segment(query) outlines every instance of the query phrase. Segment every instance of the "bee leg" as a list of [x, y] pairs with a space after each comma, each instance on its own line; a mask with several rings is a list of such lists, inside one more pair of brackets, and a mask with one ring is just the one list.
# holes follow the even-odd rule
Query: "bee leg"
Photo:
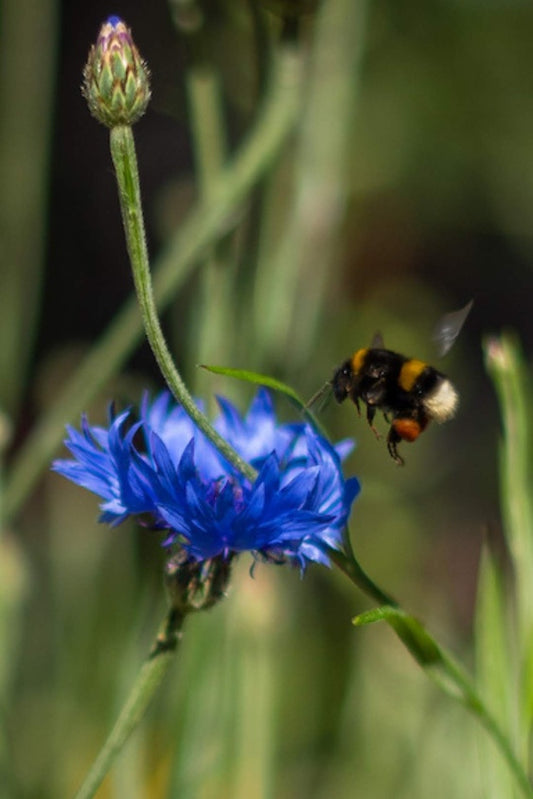
[[383, 414], [385, 421], [387, 424], [391, 424], [391, 420], [389, 415], [387, 412], [383, 412]]
[[381, 439], [381, 436], [377, 429], [373, 424], [373, 421], [375, 417], [376, 411], [376, 407], [371, 405], [367, 405], [367, 410], [366, 415], [367, 421], [376, 438], [379, 440]]
[[357, 410], [358, 416], [361, 416], [361, 411], [359, 399], [355, 392], [352, 392], [350, 396]]
[[402, 440], [401, 438], [393, 426], [391, 426], [389, 432], [387, 439], [387, 446], [389, 453], [393, 459], [398, 465], [403, 466], [405, 462], [403, 458], [398, 454], [397, 447], [398, 443]]

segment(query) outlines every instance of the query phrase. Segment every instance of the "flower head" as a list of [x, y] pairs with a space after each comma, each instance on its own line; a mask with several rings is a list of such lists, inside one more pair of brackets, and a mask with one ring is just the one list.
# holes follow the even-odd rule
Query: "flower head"
[[132, 125], [143, 115], [150, 99], [149, 72], [134, 43], [130, 30], [120, 18], [112, 15], [101, 27], [96, 43], [91, 47], [84, 71], [82, 91], [88, 103], [89, 109], [95, 118], [108, 127], [120, 125]]
[[[325, 547], [341, 547], [341, 536], [353, 501], [360, 488], [355, 477], [344, 481], [337, 449], [306, 424], [278, 424], [268, 392], [260, 389], [244, 418], [228, 400], [219, 399], [221, 413], [213, 424], [237, 452], [258, 470], [257, 479], [252, 483], [235, 471], [198, 429], [183, 409], [165, 391], [152, 402], [145, 398], [141, 407], [140, 420], [132, 425], [130, 410], [111, 418], [108, 429], [93, 427], [83, 418], [81, 432], [68, 427], [69, 437], [65, 442], [75, 460], [57, 460], [53, 466], [55, 470], [101, 497], [102, 521], [116, 525], [129, 516], [139, 517], [144, 524], [167, 532], [163, 544], [185, 553], [190, 561], [199, 562], [219, 557], [227, 559], [247, 550], [266, 560], [296, 563], [303, 571], [309, 560], [329, 564]], [[346, 455], [347, 445], [340, 444], [341, 453]]]

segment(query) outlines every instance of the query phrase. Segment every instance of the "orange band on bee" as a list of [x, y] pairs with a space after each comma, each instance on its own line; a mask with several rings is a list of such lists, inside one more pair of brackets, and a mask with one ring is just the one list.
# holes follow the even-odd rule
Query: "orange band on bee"
[[365, 348], [356, 351], [353, 355], [351, 360], [351, 364], [354, 374], [359, 374], [363, 366], [366, 357], [369, 350]]
[[407, 392], [411, 391], [416, 381], [427, 366], [427, 363], [414, 359], [410, 359], [403, 364], [398, 379], [398, 383], [403, 390]]
[[419, 422], [415, 420], [407, 418], [399, 418], [392, 421], [392, 426], [400, 438], [409, 442], [415, 441], [422, 432], [425, 426], [424, 426]]

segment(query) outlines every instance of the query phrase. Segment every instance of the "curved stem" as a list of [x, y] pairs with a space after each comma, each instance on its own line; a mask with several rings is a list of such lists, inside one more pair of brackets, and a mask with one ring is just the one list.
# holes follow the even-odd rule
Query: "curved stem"
[[342, 552], [332, 548], [327, 548], [327, 555], [336, 566], [362, 591], [371, 598], [381, 604], [393, 607], [398, 607], [398, 603], [389, 595], [378, 587], [365, 572], [353, 554], [353, 552], [348, 556]]
[[[301, 66], [299, 56], [291, 49], [285, 49], [278, 53], [268, 93], [255, 126], [233, 160], [221, 173], [217, 188], [209, 199], [194, 208], [163, 253], [154, 275], [154, 296], [159, 312], [167, 306], [178, 288], [190, 274], [204, 251], [224, 233], [231, 218], [253, 187], [269, 168], [292, 131], [299, 115], [300, 99]], [[91, 400], [128, 357], [140, 339], [143, 332], [136, 301], [131, 297], [118, 313], [106, 332], [88, 354], [63, 389], [48, 412], [41, 418], [19, 451], [6, 478], [3, 510], [5, 519], [10, 521], [15, 516], [64, 437], [64, 423], [80, 414]]]
[[[445, 677], [449, 678], [454, 685], [459, 689], [460, 693], [457, 697], [466, 708], [475, 715], [496, 744], [507, 763], [525, 797], [533, 798], [533, 788], [523, 766], [518, 759], [511, 746], [509, 739], [494, 716], [490, 713], [483, 701], [476, 691], [470, 677], [445, 649], [440, 648], [442, 659], [442, 668]], [[433, 675], [439, 684], [441, 683], [437, 675]]]
[[476, 717], [494, 741], [521, 789], [523, 796], [533, 799], [533, 788], [523, 767], [512, 748], [508, 737], [477, 692], [471, 678], [447, 651], [440, 646], [419, 621], [402, 611], [397, 602], [380, 589], [365, 573], [349, 546], [348, 555], [333, 549], [328, 549], [327, 555], [359, 589], [385, 606], [355, 619], [357, 624], [380, 620], [386, 621], [422, 668], [439, 686], [448, 695], [458, 701]]
[[189, 416], [228, 461], [247, 478], [253, 481], [257, 472], [240, 457], [237, 453], [212, 426], [207, 418], [196, 405], [175, 365], [167, 345], [159, 320], [151, 279], [140, 194], [140, 189], [136, 154], [132, 131], [130, 126], [116, 126], [110, 130], [110, 146], [118, 184], [121, 209], [127, 244], [137, 296], [141, 311], [145, 332], [160, 369], [170, 389]]
[[112, 730], [82, 785], [76, 794], [74, 799], [92, 799], [112, 765], [121, 751], [130, 734], [139, 723], [175, 655], [180, 640], [184, 617], [171, 610], [164, 620], [149, 657], [143, 666], [124, 706]]

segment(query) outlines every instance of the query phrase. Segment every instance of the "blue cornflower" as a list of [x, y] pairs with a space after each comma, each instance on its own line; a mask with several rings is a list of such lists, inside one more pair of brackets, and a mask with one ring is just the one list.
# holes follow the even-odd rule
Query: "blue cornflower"
[[246, 550], [264, 559], [298, 564], [303, 571], [309, 560], [329, 564], [323, 545], [339, 548], [351, 505], [359, 490], [356, 478], [344, 479], [341, 469], [341, 457], [345, 457], [351, 447], [350, 442], [341, 442], [336, 448], [305, 423], [281, 424], [277, 422], [269, 394], [263, 389], [258, 392], [244, 418], [226, 399], [218, 399], [221, 413], [214, 423], [215, 428], [259, 474], [252, 484], [230, 465], [166, 391], [151, 401], [146, 396], [142, 403], [139, 422], [132, 424], [130, 410], [111, 418], [108, 429], [92, 426], [83, 418], [81, 433], [69, 426], [66, 444], [75, 460], [56, 460], [53, 469], [103, 498], [101, 520], [116, 525], [129, 516], [138, 516], [143, 524], [166, 531], [164, 545], [184, 551], [189, 559], [198, 562], [217, 557], [228, 558]]

